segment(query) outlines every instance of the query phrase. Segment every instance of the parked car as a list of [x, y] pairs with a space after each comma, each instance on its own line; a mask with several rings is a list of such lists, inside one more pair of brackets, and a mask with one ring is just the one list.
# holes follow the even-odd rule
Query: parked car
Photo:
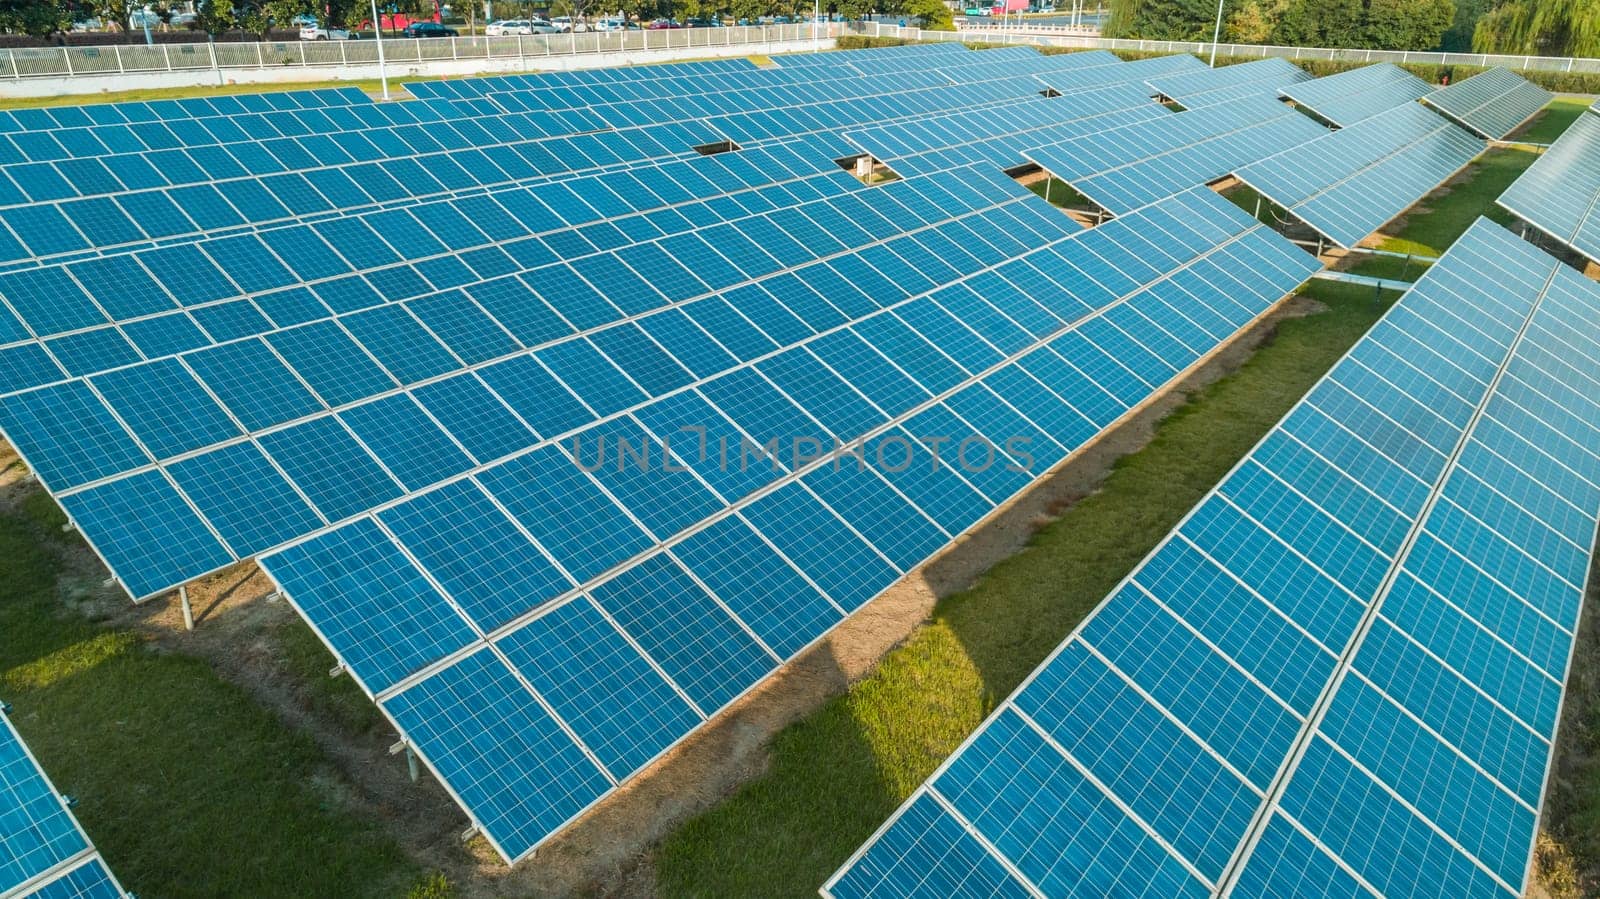
[[646, 26], [646, 30], [656, 30], [679, 29], [685, 27], [674, 19], [656, 19]]
[[564, 29], [548, 21], [541, 19], [534, 19], [529, 21], [530, 34], [546, 34], [561, 33]]
[[526, 20], [498, 20], [489, 23], [485, 28], [485, 36], [524, 35], [533, 33], [530, 22]]
[[701, 28], [724, 27], [722, 21], [716, 18], [690, 18], [685, 21], [684, 27], [691, 28]]
[[197, 15], [191, 12], [189, 13], [179, 12], [172, 14], [169, 20], [169, 25], [173, 27], [194, 28], [197, 22]]
[[594, 31], [605, 32], [611, 32], [627, 30], [630, 25], [622, 19], [615, 17], [604, 17], [595, 21], [592, 26]]
[[348, 29], [327, 27], [316, 24], [302, 26], [299, 33], [299, 39], [308, 41], [323, 40], [352, 40], [352, 34]]
[[454, 37], [458, 36], [458, 32], [454, 29], [435, 22], [420, 21], [410, 23], [401, 31], [402, 36], [410, 38], [431, 38]]
[[562, 33], [582, 33], [590, 30], [590, 26], [585, 22], [581, 20], [575, 20], [571, 17], [567, 16], [554, 17], [550, 20], [551, 24], [557, 27]]

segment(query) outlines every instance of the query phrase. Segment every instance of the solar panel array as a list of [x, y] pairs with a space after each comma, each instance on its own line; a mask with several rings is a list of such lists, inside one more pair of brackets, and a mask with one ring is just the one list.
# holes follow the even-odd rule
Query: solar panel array
[[1220, 179], [1240, 166], [1326, 135], [1326, 129], [1274, 99], [1256, 95], [1228, 104], [1202, 108], [1109, 129], [1099, 129], [1084, 136], [1026, 150], [1026, 157], [1109, 212], [1118, 215], [1185, 189]]
[[1496, 67], [1432, 92], [1424, 98], [1424, 102], [1483, 137], [1493, 140], [1504, 139], [1546, 106], [1554, 95], [1507, 69]]
[[834, 897], [978, 895], [1273, 896], [1515, 896], [1524, 890], [1600, 509], [1600, 287], [1481, 218], [913, 796], [823, 890]]
[[1311, 75], [1289, 61], [1274, 56], [1250, 62], [1147, 78], [1146, 84], [1159, 96], [1165, 97], [1189, 109], [1231, 102], [1253, 96], [1275, 97], [1283, 86], [1311, 80]]
[[[658, 67], [653, 74], [570, 73], [560, 79], [467, 79], [403, 104], [349, 103], [261, 115], [273, 138], [241, 134], [200, 108], [172, 133], [249, 171], [192, 183], [180, 176], [0, 209], [26, 247], [0, 277], [0, 427], [131, 594], [143, 599], [237, 561], [256, 556], [508, 860], [523, 857], [548, 834], [1259, 314], [1316, 266], [1210, 192], [1187, 192], [1088, 235], [999, 172], [993, 159], [1043, 139], [1171, 114], [1121, 84], [1198, 64], [1188, 57], [1124, 64], [1107, 55], [925, 49], [761, 71], [722, 63]], [[794, 462], [732, 472], [674, 449], [687, 470], [582, 470], [557, 442], [641, 446], [689, 421], [744, 452], [746, 439], [860, 440], [879, 454], [934, 429], [994, 445], [1013, 435], [1036, 440], [1030, 452], [989, 446], [1007, 469], [908, 471], [882, 462], [852, 474]], [[894, 132], [909, 160], [985, 147], [988, 161], [867, 189], [833, 162], [852, 151], [841, 129], [918, 117]], [[123, 211], [136, 228], [59, 229], [86, 203]], [[361, 166], [381, 167], [402, 190], [375, 194]], [[753, 106], [762, 79], [795, 102]], [[703, 157], [693, 147], [732, 137], [743, 149]], [[146, 222], [161, 202], [173, 210], [164, 229]], [[91, 160], [120, 172], [116, 153]]]
[[1434, 89], [1428, 83], [1390, 63], [1379, 63], [1291, 85], [1280, 89], [1280, 95], [1336, 126], [1347, 126], [1392, 108], [1414, 102], [1431, 93]]
[[57, 793], [5, 713], [4, 707], [0, 707], [0, 895], [25, 899], [122, 899], [123, 891], [70, 811], [63, 796]]
[[1418, 104], [1405, 104], [1236, 170], [1237, 177], [1340, 246], [1353, 247], [1463, 168], [1484, 148], [1484, 142]]
[[[1196, 190], [1091, 232], [1060, 233], [1037, 249], [964, 244], [973, 262], [940, 275], [928, 270], [954, 253], [925, 250], [888, 270], [885, 290], [815, 329], [762, 340], [739, 357], [664, 355], [643, 371], [637, 359], [619, 358], [609, 377], [575, 376], [574, 359], [599, 358], [609, 332], [559, 343], [532, 357], [583, 401], [561, 419], [499, 391], [525, 417], [541, 414], [528, 448], [263, 557], [262, 565], [375, 698], [506, 858], [514, 861], [905, 573], [910, 571], [1290, 291], [1317, 265], [1211, 192]], [[705, 428], [712, 447], [788, 446], [792, 439], [865, 447], [866, 467], [784, 459], [745, 470], [681, 437], [685, 426]], [[824, 264], [756, 279], [715, 299], [736, 304], [751, 294], [802, 320], [838, 274]], [[615, 459], [585, 473], [569, 455], [599, 451], [605, 440], [672, 447], [678, 470], [631, 468]], [[971, 472], [932, 467], [923, 440], [948, 436], [955, 444], [977, 441], [1012, 462]], [[896, 182], [901, 196], [932, 188], [930, 178]], [[1010, 194], [1009, 205], [1043, 205], [1031, 195]], [[1008, 437], [1031, 441], [1023, 462]], [[909, 468], [882, 459], [898, 451]]]
[[1499, 204], [1547, 235], [1593, 260], [1600, 261], [1600, 218], [1595, 217], [1600, 201], [1600, 116], [1591, 109], [1576, 118], [1551, 147], [1538, 157], [1497, 199]]

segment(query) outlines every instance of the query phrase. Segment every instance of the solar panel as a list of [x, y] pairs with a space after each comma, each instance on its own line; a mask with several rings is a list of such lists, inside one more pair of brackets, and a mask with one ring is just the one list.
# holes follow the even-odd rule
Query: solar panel
[[1522, 895], [1600, 507], [1593, 397], [1575, 385], [1600, 378], [1599, 287], [1485, 220], [1479, 220], [1448, 252], [1106, 599], [822, 890], [834, 897], [943, 895], [956, 883], [989, 895]]
[[[721, 296], [769, 336], [743, 364], [703, 381], [656, 349], [649, 369], [605, 355], [601, 340], [559, 342], [513, 374], [497, 363], [478, 374], [539, 435], [505, 458], [387, 501], [397, 487], [363, 498], [376, 512], [351, 519], [327, 509], [331, 525], [262, 556], [263, 566], [394, 721], [506, 859], [515, 860], [810, 643], [1271, 306], [1317, 266], [1211, 192], [1194, 190], [1085, 234], [1068, 232], [1008, 262], [997, 250], [944, 280], [904, 267], [857, 315], [840, 315], [809, 287], [822, 270], [784, 270]], [[320, 466], [347, 496], [364, 477], [338, 460], [357, 449], [341, 431], [309, 440], [305, 465], [282, 464], [301, 486]], [[946, 432], [988, 462], [934, 467], [923, 437]], [[649, 469], [622, 465], [602, 448], [625, 446], [674, 460]], [[861, 469], [810, 456], [837, 445], [860, 445]], [[699, 312], [700, 298], [681, 308], [714, 335], [725, 329]], [[908, 258], [932, 259], [931, 248], [907, 244]], [[889, 243], [933, 239], [938, 226]], [[1159, 263], [1137, 258], [1159, 245]], [[641, 391], [660, 376], [661, 394]]]
[[1269, 57], [1255, 61], [1147, 78], [1146, 83], [1156, 94], [1190, 108], [1229, 102], [1250, 96], [1276, 96], [1279, 89], [1287, 85], [1310, 80], [1312, 76], [1291, 62], [1277, 57]]
[[1280, 89], [1279, 94], [1335, 126], [1347, 126], [1397, 106], [1414, 102], [1432, 92], [1433, 88], [1422, 80], [1390, 63], [1379, 63], [1287, 86]]
[[1600, 197], [1600, 116], [1590, 111], [1578, 117], [1546, 152], [1540, 155], [1497, 199], [1499, 204], [1550, 237], [1593, 259], [1600, 259], [1600, 221], [1593, 216]]
[[69, 801], [54, 788], [6, 715], [8, 709], [0, 706], [0, 894], [10, 897], [78, 897], [82, 899], [120, 899], [125, 895], [69, 809]]
[[1424, 102], [1479, 135], [1492, 140], [1504, 139], [1546, 106], [1554, 95], [1504, 68], [1496, 67], [1427, 94]]
[[1353, 125], [1235, 170], [1237, 177], [1340, 246], [1353, 247], [1467, 165], [1484, 147], [1484, 143], [1443, 118], [1414, 103], [1381, 112]]
[[1208, 107], [1098, 131], [1091, 134], [1026, 150], [1024, 156], [1108, 211], [1121, 214], [1186, 189], [1221, 178], [1239, 166], [1320, 137], [1327, 132], [1306, 117], [1267, 97], [1257, 95], [1229, 104]]

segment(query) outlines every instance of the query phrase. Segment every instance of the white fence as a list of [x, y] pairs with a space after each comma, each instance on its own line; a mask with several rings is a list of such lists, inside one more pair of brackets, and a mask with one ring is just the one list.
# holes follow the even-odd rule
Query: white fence
[[[1077, 48], [1209, 55], [1211, 43], [1106, 39], [1081, 26], [1019, 24], [978, 23], [953, 31], [930, 31], [872, 22], [627, 31], [622, 32], [429, 39], [384, 38], [385, 61], [398, 70], [440, 62], [484, 60], [498, 68], [540, 68], [548, 58], [636, 52], [714, 50], [725, 54], [726, 48], [747, 47], [755, 53], [773, 45], [827, 40], [848, 34], [909, 39], [1026, 43]], [[0, 59], [0, 83], [33, 79], [153, 73], [213, 72], [220, 83], [226, 72], [316, 70], [371, 67], [377, 65], [377, 41], [356, 41], [201, 43], [12, 49]], [[1488, 66], [1563, 72], [1600, 73], [1600, 59], [1241, 45], [1217, 44], [1219, 55], [1370, 62]]]
[[[316, 41], [144, 44], [8, 49], [0, 60], [0, 80], [116, 75], [133, 73], [202, 71], [220, 73], [229, 71], [273, 69], [322, 69], [377, 65], [378, 41], [365, 39], [350, 41]], [[567, 34], [417, 39], [385, 38], [382, 42], [386, 63], [397, 68], [453, 60], [526, 60], [529, 67], [537, 67], [540, 59], [606, 53], [709, 49], [827, 39], [843, 28], [839, 24], [791, 25], [622, 31]]]
[[[1333, 60], [1337, 61], [1408, 64], [1457, 65], [1563, 72], [1600, 73], [1600, 59], [1489, 54], [1292, 47], [1218, 43], [1217, 54], [1225, 56]], [[1033, 43], [1056, 46], [1161, 53], [1191, 53], [1203, 57], [1211, 54], [1211, 42], [1189, 42], [1113, 39], [1083, 34], [1081, 29], [1068, 26], [1028, 25], [1025, 19], [1021, 25], [986, 23], [961, 28], [958, 32], [923, 31], [914, 36], [924, 40], [994, 41], [1004, 43]], [[904, 29], [899, 36], [907, 36], [912, 29]]]

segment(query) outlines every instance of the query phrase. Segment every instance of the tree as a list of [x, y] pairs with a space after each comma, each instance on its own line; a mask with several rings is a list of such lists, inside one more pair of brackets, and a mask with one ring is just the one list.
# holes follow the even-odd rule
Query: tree
[[94, 7], [96, 14], [107, 24], [116, 24], [122, 31], [127, 32], [132, 30], [132, 16], [135, 11], [143, 8], [143, 4], [132, 2], [128, 0], [96, 0]]
[[1600, 0], [1509, 0], [1499, 3], [1479, 20], [1473, 36], [1473, 48], [1476, 52], [1538, 55], [1600, 57]]
[[[1297, 46], [1426, 50], [1435, 49], [1455, 16], [1455, 0], [1232, 0], [1225, 5], [1228, 38], [1241, 43], [1273, 43]], [[1105, 29], [1106, 36], [1163, 40], [1209, 41], [1217, 8], [1212, 0], [1113, 0]], [[1584, 0], [1599, 5], [1600, 0]]]
[[1379, 49], [1432, 50], [1440, 46], [1442, 37], [1455, 17], [1454, 0], [1369, 0], [1357, 46]]
[[204, 32], [213, 39], [218, 35], [236, 26], [233, 15], [231, 0], [194, 0], [195, 28]]
[[903, 10], [907, 17], [920, 17], [922, 29], [944, 31], [953, 30], [953, 20], [951, 10], [943, 0], [907, 0]]
[[1472, 52], [1473, 36], [1477, 23], [1492, 7], [1492, 0], [1456, 0], [1456, 6], [1453, 22], [1440, 39], [1440, 49], [1447, 52]]
[[[1216, 0], [1112, 0], [1103, 30], [1106, 37], [1185, 41], [1209, 41], [1213, 33], [1217, 8]], [[1230, 0], [1224, 3], [1224, 18], [1230, 8], [1236, 10], [1250, 0]]]
[[56, 2], [41, 2], [37, 0], [4, 0], [0, 5], [0, 29], [11, 32], [17, 32], [37, 37], [47, 37], [70, 28], [73, 20], [73, 10], [68, 4]]

